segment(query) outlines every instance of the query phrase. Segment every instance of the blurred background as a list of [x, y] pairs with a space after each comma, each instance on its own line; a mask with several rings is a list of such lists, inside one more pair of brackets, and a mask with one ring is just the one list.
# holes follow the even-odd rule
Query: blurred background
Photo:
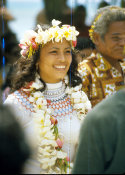
[[[11, 21], [9, 24], [12, 30], [17, 34], [17, 38], [20, 40], [25, 30], [30, 29], [34, 27], [36, 22], [36, 18], [39, 12], [45, 8], [45, 1], [43, 0], [7, 0], [7, 1], [6, 5], [10, 13], [11, 13], [15, 20]], [[100, 0], [67, 0], [67, 2], [66, 3], [69, 8], [71, 8], [71, 13], [74, 8], [79, 5], [84, 5], [86, 9], [86, 17], [85, 21], [86, 25], [90, 25], [93, 17], [100, 3], [104, 1]], [[116, 5], [120, 6], [121, 4], [121, 0], [106, 0], [105, 2], [109, 3], [111, 5]], [[59, 2], [53, 6], [52, 3], [53, 2], [48, 2], [48, 5], [52, 6], [54, 12], [54, 10], [56, 11], [59, 6], [58, 7]], [[57, 0], [55, 1], [60, 1], [61, 4], [61, 0]], [[54, 1], [52, 0], [47, 0], [50, 1]], [[82, 18], [79, 19], [82, 20]]]
[[[79, 41], [86, 44], [87, 50], [90, 42], [88, 39], [89, 37], [89, 32], [90, 26], [94, 16], [98, 8], [103, 7], [109, 5], [114, 5], [122, 7], [125, 7], [125, 0], [0, 0], [0, 101], [4, 101], [6, 97], [6, 88], [10, 86], [10, 81], [11, 73], [13, 69], [12, 66], [15, 61], [20, 57], [20, 49], [18, 45], [26, 30], [32, 29], [36, 29], [37, 24], [49, 24], [54, 19], [62, 21], [62, 24], [66, 24], [75, 25], [76, 29], [80, 32], [79, 36], [80, 40]], [[2, 94], [5, 96], [1, 97], [1, 95]], [[5, 93], [2, 93], [3, 90]], [[8, 90], [7, 93], [8, 95]]]

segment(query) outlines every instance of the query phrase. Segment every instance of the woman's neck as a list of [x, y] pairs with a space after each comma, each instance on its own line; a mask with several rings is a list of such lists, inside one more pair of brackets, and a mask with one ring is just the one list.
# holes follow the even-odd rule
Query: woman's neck
[[57, 83], [46, 83], [47, 89], [50, 89], [48, 90], [52, 89], [51, 90], [57, 88], [55, 89], [62, 87], [62, 81], [61, 81]]
[[46, 83], [46, 88], [44, 92], [45, 93], [43, 93], [46, 98], [52, 100], [50, 99], [61, 98], [65, 96], [65, 84], [61, 81], [62, 82], [54, 83], [50, 84], [52, 83]]

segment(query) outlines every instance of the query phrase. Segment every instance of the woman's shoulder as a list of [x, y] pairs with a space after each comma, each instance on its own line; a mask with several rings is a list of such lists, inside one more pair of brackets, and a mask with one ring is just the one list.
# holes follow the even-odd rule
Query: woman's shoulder
[[29, 97], [27, 93], [26, 93], [21, 89], [19, 90], [18, 90], [14, 92], [9, 95], [8, 96], [4, 103], [4, 105], [6, 105], [10, 106], [10, 107], [14, 113], [18, 121], [20, 121], [23, 126], [26, 126], [32, 119], [33, 107], [31, 103], [29, 101]]
[[21, 89], [15, 91], [9, 95], [8, 96], [4, 103], [4, 104], [8, 104], [12, 105], [10, 104], [15, 105], [13, 104], [18, 105], [21, 107], [25, 107], [24, 108], [31, 111], [32, 113], [33, 111], [33, 107], [30, 101], [29, 100], [29, 94], [26, 92], [21, 88]]

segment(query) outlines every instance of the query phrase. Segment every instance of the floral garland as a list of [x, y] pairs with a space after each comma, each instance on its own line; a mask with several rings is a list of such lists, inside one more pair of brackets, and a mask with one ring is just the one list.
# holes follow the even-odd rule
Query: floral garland
[[[38, 159], [40, 163], [40, 167], [44, 170], [45, 170], [50, 174], [61, 174], [70, 173], [73, 165], [70, 161], [69, 158], [66, 153], [62, 150], [63, 140], [60, 138], [57, 125], [58, 123], [57, 119], [51, 116], [52, 112], [52, 110], [47, 108], [47, 101], [44, 97], [43, 93], [38, 90], [43, 87], [42, 83], [39, 78], [41, 77], [38, 74], [35, 80], [36, 81], [31, 84], [30, 83], [29, 89], [22, 89], [25, 91], [29, 91], [30, 93], [29, 101], [33, 104], [34, 108], [34, 117], [35, 129], [36, 133], [35, 133], [38, 140]], [[80, 85], [73, 88], [69, 88], [67, 85], [66, 92], [71, 98], [71, 104], [76, 111], [77, 111], [77, 115], [80, 120], [83, 120], [86, 114], [91, 108], [91, 104], [86, 94], [81, 90], [82, 86]], [[68, 84], [67, 77], [65, 79], [65, 83]]]
[[19, 45], [22, 50], [21, 49], [21, 54], [22, 56], [30, 58], [38, 49], [39, 47], [37, 46], [43, 46], [48, 42], [52, 41], [53, 42], [62, 42], [63, 38], [67, 39], [66, 40], [71, 42], [72, 49], [73, 48], [76, 46], [77, 40], [76, 38], [79, 33], [75, 28], [74, 26], [67, 25], [63, 25], [60, 27], [58, 26], [62, 23], [60, 21], [53, 19], [52, 22], [52, 27], [43, 31], [40, 25], [37, 25], [38, 29], [38, 32], [36, 32], [33, 30], [29, 30], [25, 32], [23, 40], [22, 38]]

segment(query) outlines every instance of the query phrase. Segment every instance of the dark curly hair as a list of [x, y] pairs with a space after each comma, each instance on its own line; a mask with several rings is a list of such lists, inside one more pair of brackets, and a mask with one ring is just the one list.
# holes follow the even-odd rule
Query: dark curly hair
[[[26, 86], [28, 82], [34, 81], [35, 80], [35, 76], [37, 71], [36, 66], [36, 64], [40, 58], [40, 51], [41, 47], [39, 47], [39, 48], [36, 52], [30, 59], [22, 57], [19, 59], [17, 61], [14, 65], [13, 70], [10, 77], [11, 81], [10, 85], [12, 92]], [[70, 87], [74, 87], [82, 83], [82, 81], [77, 70], [78, 68], [78, 63], [76, 59], [76, 56], [75, 51], [72, 51], [72, 62], [68, 71], [68, 74], [67, 72], [70, 82], [69, 80], [69, 85]], [[44, 86], [44, 88], [40, 90], [43, 91], [44, 91], [46, 87], [46, 83], [41, 79], [42, 82]]]

